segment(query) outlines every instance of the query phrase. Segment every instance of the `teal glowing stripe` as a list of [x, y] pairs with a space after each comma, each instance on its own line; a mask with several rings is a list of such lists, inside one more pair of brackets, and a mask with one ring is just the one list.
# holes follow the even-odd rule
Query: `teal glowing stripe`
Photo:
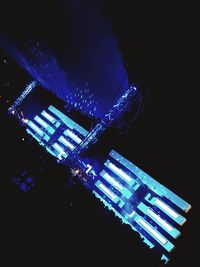
[[161, 234], [150, 224], [145, 220], [139, 216], [140, 217], [136, 219], [136, 222], [147, 232], [156, 240], [169, 252], [171, 252], [174, 248], [175, 246], [167, 239]]
[[171, 218], [178, 222], [179, 221], [182, 226], [186, 221], [186, 219], [176, 212], [170, 207], [165, 203], [159, 199], [156, 199], [155, 201], [155, 205], [157, 206], [170, 216]]
[[53, 147], [60, 153], [64, 152], [64, 150], [58, 143], [54, 143], [52, 147]]
[[130, 185], [132, 185], [134, 183], [134, 179], [133, 179], [123, 171], [108, 160], [103, 164], [107, 167], [113, 172], [117, 175], [123, 180]]
[[102, 183], [100, 183], [102, 182], [98, 180], [95, 184], [101, 191], [115, 203], [118, 201], [118, 197], [109, 189]]
[[66, 146], [66, 147], [71, 149], [72, 150], [76, 149], [74, 148], [76, 147], [69, 142], [62, 136], [60, 136], [58, 140], [59, 141]]
[[111, 176], [106, 172], [103, 170], [100, 174], [101, 176], [113, 186], [120, 192], [128, 199], [130, 198], [132, 194], [127, 188], [123, 186]]
[[38, 122], [42, 127], [47, 128], [48, 126], [48, 124], [42, 119], [37, 115], [34, 117], [34, 120]]
[[191, 206], [191, 205], [175, 194], [167, 188], [166, 187], [162, 185], [154, 179], [139, 168], [131, 162], [129, 161], [114, 150], [113, 150], [108, 154], [126, 168], [130, 170], [133, 173], [145, 184], [153, 191], [160, 196], [164, 196], [184, 211], [187, 212], [190, 210]]
[[35, 122], [36, 121], [43, 127], [52, 135], [55, 131], [53, 128], [42, 119], [41, 119], [38, 115], [34, 117]]
[[139, 218], [137, 222], [146, 230], [152, 235], [161, 243], [163, 244], [161, 245], [166, 245], [167, 241], [164, 237], [157, 232], [152, 226], [143, 219], [141, 218]]
[[53, 123], [57, 120], [55, 118], [50, 115], [50, 114], [45, 111], [42, 111], [41, 113], [46, 119], [52, 123]]
[[58, 117], [62, 120], [62, 122], [66, 124], [69, 128], [74, 129], [75, 129], [81, 134], [85, 137], [87, 136], [88, 132], [87, 130], [86, 130], [78, 124], [72, 120], [67, 116], [61, 112], [56, 108], [51, 105], [51, 106], [48, 107], [49, 110]]
[[44, 140], [48, 142], [50, 138], [46, 133], [43, 137]]
[[65, 131], [64, 130], [64, 134], [74, 140], [75, 142], [79, 144], [80, 142], [81, 144], [82, 139], [81, 139], [71, 131], [68, 129]]
[[56, 150], [57, 150], [59, 154], [57, 156], [60, 160], [62, 156], [65, 158], [68, 156], [68, 153], [65, 151], [64, 150], [58, 143], [54, 143], [52, 147]]
[[163, 219], [154, 211], [148, 207], [143, 203], [141, 202], [138, 206], [137, 208], [141, 210], [143, 213], [147, 215], [152, 219], [160, 226], [172, 236], [172, 237], [177, 238], [180, 234], [180, 233], [177, 229], [173, 227], [167, 222]]
[[177, 212], [176, 212], [168, 205], [163, 201], [162, 201], [159, 199], [155, 197], [151, 198], [151, 194], [149, 193], [145, 198], [147, 201], [153, 205], [155, 205], [167, 215], [177, 223], [180, 225], [183, 225], [186, 221], [186, 219], [181, 215]]
[[44, 133], [36, 124], [31, 121], [28, 122], [29, 127], [33, 129], [35, 132], [41, 136], [45, 135], [44, 134]]
[[160, 200], [158, 199], [156, 199], [155, 204], [163, 209], [174, 218], [177, 219], [179, 215], [172, 209], [166, 204]]

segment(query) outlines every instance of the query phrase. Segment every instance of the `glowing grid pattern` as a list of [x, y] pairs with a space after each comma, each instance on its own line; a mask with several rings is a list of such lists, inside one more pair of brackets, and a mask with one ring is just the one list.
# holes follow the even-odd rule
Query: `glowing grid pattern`
[[[61, 160], [68, 157], [69, 153], [75, 149], [76, 147], [88, 133], [84, 128], [72, 120], [67, 116], [60, 111], [52, 105], [48, 107], [48, 111], [44, 110], [41, 112], [41, 116], [37, 114], [34, 118], [34, 122], [29, 120], [27, 124], [28, 128], [27, 127], [27, 132], [33, 136], [40, 144], [44, 146], [49, 153], [54, 156]], [[62, 131], [57, 131], [62, 124]]]
[[[181, 226], [186, 220], [179, 212], [174, 210], [174, 203], [179, 208], [186, 212], [192, 207], [190, 205], [165, 187], [160, 184], [137, 167], [119, 154], [113, 150], [109, 153], [109, 159], [104, 163], [104, 168], [90, 187], [94, 194], [98, 198], [124, 222], [128, 224], [144, 238], [144, 242], [151, 248], [160, 245], [162, 253], [162, 259], [168, 260], [170, 252], [174, 249], [173, 240], [169, 240], [169, 236], [176, 239], [180, 234], [176, 224], [168, 221], [168, 217], [172, 219]], [[47, 151], [59, 159], [66, 158], [69, 152], [75, 148], [84, 138], [88, 132], [61, 112], [52, 106], [50, 106], [47, 113], [45, 110], [41, 114], [45, 120], [41, 119], [38, 115], [34, 118], [38, 125], [30, 121], [28, 123], [29, 129], [26, 131], [33, 136], [37, 141], [46, 146]], [[61, 135], [57, 137], [57, 141], [50, 145], [52, 131], [47, 130], [52, 128], [55, 131], [62, 123], [66, 128]], [[148, 192], [138, 200], [137, 189], [142, 189], [144, 184], [148, 187]], [[167, 204], [162, 198], [164, 197], [168, 199]], [[154, 208], [158, 207], [162, 211], [161, 213]], [[49, 140], [47, 140], [47, 133], [50, 135]], [[173, 202], [173, 208], [168, 204]], [[166, 237], [165, 233], [169, 234]], [[128, 204], [129, 209], [126, 208]]]

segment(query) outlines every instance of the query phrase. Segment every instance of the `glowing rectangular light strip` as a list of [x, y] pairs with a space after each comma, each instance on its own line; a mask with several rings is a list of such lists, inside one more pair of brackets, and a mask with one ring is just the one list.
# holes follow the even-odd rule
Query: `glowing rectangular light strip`
[[39, 135], [43, 135], [44, 133], [36, 124], [31, 121], [29, 121], [28, 124], [31, 128], [35, 130]]
[[107, 194], [114, 200], [116, 196], [104, 185], [101, 183], [100, 182], [99, 187]]
[[61, 146], [59, 146], [56, 142], [53, 146], [57, 151], [62, 153], [63, 152], [64, 154], [64, 151]]
[[55, 118], [54, 118], [45, 111], [44, 110], [41, 114], [47, 119], [51, 122], [54, 122], [55, 120]]
[[81, 144], [82, 139], [81, 139], [71, 131], [67, 129], [64, 133], [66, 135], [67, 135], [72, 138], [75, 142], [79, 144], [80, 142]]
[[62, 136], [57, 140], [61, 141], [61, 142], [72, 150], [75, 148], [75, 147]]
[[113, 164], [114, 163], [109, 163], [109, 167], [118, 174], [126, 180], [126, 181], [131, 182], [132, 180], [132, 178], [130, 177], [120, 169]]
[[107, 173], [106, 172], [103, 176], [113, 185], [117, 187], [115, 188], [118, 188], [120, 191], [123, 190], [123, 186], [119, 184], [116, 180]]
[[162, 226], [168, 230], [168, 231], [172, 231], [173, 229], [170, 225], [161, 218], [159, 217], [161, 216], [159, 216], [150, 209], [148, 209], [147, 212], [153, 217], [162, 225], [164, 225]]
[[37, 115], [34, 119], [41, 125], [46, 128], [48, 127], [48, 124], [38, 116]]
[[155, 203], [162, 208], [173, 217], [176, 218], [179, 216], [178, 214], [167, 205], [158, 199], [156, 199]]
[[138, 221], [143, 227], [147, 230], [154, 236], [164, 245], [167, 243], [167, 240], [164, 238], [153, 228], [141, 218], [139, 218]]

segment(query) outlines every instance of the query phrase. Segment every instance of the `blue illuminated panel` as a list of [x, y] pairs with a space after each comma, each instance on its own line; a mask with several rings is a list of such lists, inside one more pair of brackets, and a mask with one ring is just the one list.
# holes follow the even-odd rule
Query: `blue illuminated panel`
[[174, 209], [164, 202], [164, 201], [157, 197], [152, 197], [151, 199], [151, 194], [149, 194], [145, 197], [145, 201], [146, 200], [154, 206], [156, 206], [158, 208], [164, 213], [178, 224], [182, 226], [186, 221], [186, 220], [182, 215], [175, 211], [174, 210]]
[[[49, 106], [48, 111], [44, 110], [41, 112], [41, 116], [37, 114], [34, 118], [34, 122], [30, 120], [27, 122], [28, 127], [27, 132], [33, 136], [41, 145], [45, 146], [46, 150], [52, 155], [60, 160], [68, 157], [69, 153], [75, 149], [81, 142], [88, 133], [84, 128], [72, 120], [53, 106]], [[61, 126], [62, 124], [62, 128], [58, 128]]]
[[[174, 248], [173, 240], [180, 236], [180, 232], [177, 228], [178, 224], [181, 225], [187, 220], [180, 214], [180, 208], [181, 206], [183, 211], [187, 212], [191, 206], [186, 202], [142, 171], [136, 166], [112, 149], [109, 155], [109, 159], [104, 164], [104, 168], [101, 172], [95, 186], [106, 185], [99, 191], [94, 186], [93, 190], [94, 194], [103, 202], [105, 206], [114, 211], [117, 216], [121, 218], [123, 222], [127, 223], [144, 238], [144, 242], [151, 248], [155, 246], [159, 247], [162, 254], [162, 258], [167, 262], [169, 259], [169, 255]], [[119, 200], [123, 201], [123, 205], [117, 205]], [[164, 200], [168, 197], [167, 202]]]
[[[89, 181], [88, 187], [92, 190], [96, 197], [98, 198], [125, 223], [130, 225], [132, 229], [138, 232], [145, 242], [150, 248], [159, 247], [162, 254], [162, 259], [168, 261], [170, 252], [174, 249], [174, 241], [180, 234], [178, 227], [182, 226], [186, 219], [181, 213], [187, 212], [192, 206], [152, 178], [114, 150], [109, 153], [109, 157], [104, 164], [101, 172], [96, 175], [95, 179]], [[27, 132], [33, 136], [37, 141], [45, 147], [47, 151], [59, 160], [67, 158], [69, 154], [79, 146], [89, 132], [79, 125], [64, 114], [54, 107], [50, 106], [47, 111], [42, 111], [41, 116], [37, 115], [34, 119], [35, 123], [31, 121], [28, 122], [28, 127]], [[85, 173], [88, 174], [93, 167], [87, 163], [83, 166], [90, 166]], [[61, 127], [57, 130], [60, 125]]]
[[164, 219], [155, 211], [141, 202], [138, 206], [138, 209], [142, 211], [144, 214], [148, 216], [153, 220], [161, 227], [170, 235], [174, 238], [176, 238], [180, 235], [180, 231], [179, 231], [168, 222]]
[[110, 156], [112, 157], [126, 168], [129, 170], [139, 178], [137, 179], [140, 179], [142, 183], [146, 184], [151, 190], [160, 196], [164, 196], [172, 202], [181, 209], [186, 212], [188, 212], [191, 207], [192, 206], [164, 186], [162, 185], [143, 171], [132, 163], [126, 159], [121, 156], [120, 154], [113, 150], [110, 152]]

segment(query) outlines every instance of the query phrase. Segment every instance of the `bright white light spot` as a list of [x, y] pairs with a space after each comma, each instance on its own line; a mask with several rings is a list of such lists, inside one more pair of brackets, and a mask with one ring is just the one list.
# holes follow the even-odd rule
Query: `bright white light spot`
[[104, 185], [101, 183], [100, 182], [99, 187], [113, 199], [115, 199], [115, 195]]
[[164, 245], [167, 243], [167, 240], [164, 238], [152, 227], [141, 218], [139, 218], [138, 221], [142, 226], [146, 229], [154, 236]]
[[178, 214], [174, 211], [167, 205], [158, 199], [156, 199], [155, 203], [166, 211], [168, 212], [166, 213], [169, 213], [172, 217], [177, 218], [178, 216]]
[[126, 180], [126, 181], [131, 182], [132, 180], [132, 178], [127, 175], [127, 174], [117, 167], [112, 163], [109, 163], [109, 167], [118, 174]]
[[148, 209], [147, 212], [153, 217], [161, 224], [162, 224], [164, 228], [165, 228], [169, 231], [172, 231], [173, 229], [170, 225], [161, 218], [159, 217], [161, 216], [159, 216], [150, 209]]

